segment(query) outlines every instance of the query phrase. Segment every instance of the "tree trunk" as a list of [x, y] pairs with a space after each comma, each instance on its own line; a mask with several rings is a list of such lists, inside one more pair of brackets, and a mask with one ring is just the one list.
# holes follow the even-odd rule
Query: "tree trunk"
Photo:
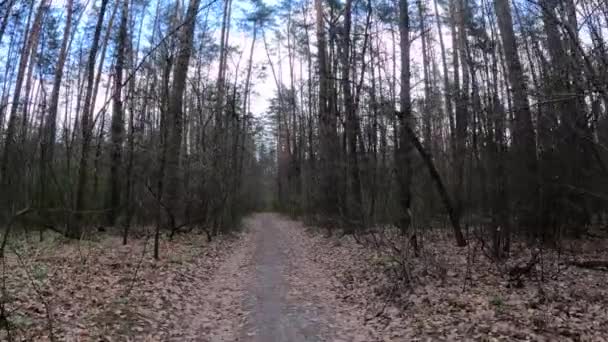
[[[455, 113], [455, 140], [454, 145], [455, 189], [456, 207], [457, 214], [461, 216], [464, 209], [463, 196], [464, 192], [464, 183], [466, 152], [466, 145], [468, 121], [468, 70], [463, 52], [467, 37], [466, 30], [463, 0], [451, 0], [450, 5], [453, 47], [454, 81], [455, 100], [456, 104]], [[462, 65], [462, 83], [460, 83], [460, 68]]]
[[323, 1], [321, 0], [315, 0], [316, 22], [316, 30], [318, 50], [319, 78], [319, 96], [318, 113], [319, 117], [320, 161], [320, 186], [319, 195], [321, 198], [318, 209], [329, 219], [335, 218], [338, 213], [338, 190], [337, 186], [338, 176], [338, 170], [335, 161], [338, 156], [336, 152], [339, 145], [336, 129], [336, 118], [332, 109], [330, 99], [331, 95], [327, 49], [326, 35], [325, 31]]
[[[183, 97], [186, 84], [186, 80], [190, 57], [192, 52], [192, 43], [198, 9], [200, 0], [191, 0], [186, 14], [186, 24], [181, 28], [179, 36], [179, 45], [173, 77], [173, 83], [169, 99], [168, 108], [168, 123], [169, 131], [166, 152], [166, 182], [167, 186], [166, 201], [166, 205], [170, 216], [175, 216], [180, 206], [180, 195], [181, 181], [180, 158], [182, 149], [183, 117]], [[158, 259], [158, 245], [155, 243], [155, 258]], [[176, 223], [172, 222], [171, 228], [174, 229]]]
[[73, 12], [73, 0], [68, 0], [66, 4], [66, 21], [61, 45], [57, 63], [55, 67], [55, 71], [52, 90], [50, 96], [50, 101], [48, 109], [48, 114], [45, 120], [45, 128], [42, 139], [40, 162], [40, 206], [43, 208], [52, 204], [48, 202], [47, 193], [50, 174], [49, 173], [52, 169], [52, 163], [54, 155], [56, 136], [57, 115], [59, 100], [59, 95], [63, 78], [63, 72], [68, 53], [69, 42], [71, 36], [71, 32]]
[[412, 146], [407, 128], [405, 127], [413, 127], [413, 120], [411, 110], [410, 75], [410, 56], [409, 25], [408, 0], [399, 0], [399, 26], [400, 36], [401, 64], [400, 79], [401, 83], [400, 92], [400, 109], [397, 113], [399, 124], [399, 130], [398, 135], [399, 139], [395, 164], [399, 187], [399, 199], [401, 212], [398, 221], [398, 225], [402, 232], [405, 232], [409, 227], [411, 223], [411, 194], [410, 189], [412, 174], [411, 158]]
[[449, 72], [448, 70], [446, 54], [441, 26], [441, 21], [439, 16], [438, 9], [437, 0], [433, 0], [434, 6], [435, 16], [435, 20], [437, 27], [441, 56], [443, 74], [444, 92], [444, 100], [446, 108], [446, 115], [448, 119], [449, 124], [451, 141], [450, 145], [454, 154], [454, 136], [455, 130], [454, 117], [454, 113], [452, 99], [452, 88], [449, 82]]
[[110, 179], [108, 201], [108, 225], [114, 225], [120, 210], [120, 197], [122, 189], [121, 184], [123, 175], [121, 171], [122, 167], [122, 151], [125, 131], [124, 124], [124, 117], [122, 97], [123, 77], [122, 77], [125, 61], [125, 57], [129, 9], [128, 5], [130, 0], [123, 0], [121, 17], [116, 46], [116, 57], [114, 77], [113, 108], [111, 123], [111, 140], [110, 163]]
[[352, 92], [350, 75], [351, 61], [350, 55], [351, 45], [351, 41], [350, 36], [352, 16], [352, 0], [347, 0], [345, 5], [344, 14], [344, 26], [341, 59], [341, 82], [344, 99], [344, 103], [346, 120], [346, 132], [348, 143], [348, 154], [349, 186], [352, 197], [351, 203], [347, 206], [352, 222], [356, 227], [364, 224], [363, 220], [362, 199], [359, 164], [357, 152], [357, 118], [355, 105]]
[[78, 181], [76, 193], [76, 200], [74, 214], [72, 219], [69, 223], [66, 235], [71, 238], [80, 238], [82, 230], [83, 211], [85, 208], [85, 194], [87, 185], [89, 157], [89, 153], [91, 141], [92, 129], [90, 113], [93, 105], [92, 101], [95, 72], [95, 64], [104, 17], [108, 2], [108, 0], [101, 0], [101, 3], [96, 24], [91, 47], [87, 64], [87, 85], [81, 117], [81, 133], [82, 137], [81, 156], [78, 174]]
[[515, 38], [511, 13], [508, 0], [495, 0], [494, 4], [508, 71], [508, 81], [513, 94], [514, 116], [514, 122], [512, 131], [514, 160], [518, 160], [522, 164], [517, 165], [513, 177], [518, 183], [516, 187], [516, 201], [519, 205], [519, 222], [523, 229], [536, 229], [539, 197], [539, 187], [537, 175], [538, 167], [537, 163], [535, 137], [528, 97], [527, 87], [517, 49], [517, 43]]

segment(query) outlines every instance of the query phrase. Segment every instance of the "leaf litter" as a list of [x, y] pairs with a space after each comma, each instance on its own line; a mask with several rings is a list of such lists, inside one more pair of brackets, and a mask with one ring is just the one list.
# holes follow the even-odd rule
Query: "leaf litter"
[[[573, 266], [569, 261], [606, 258], [605, 244], [572, 241], [560, 254], [550, 249], [542, 251], [541, 262], [535, 264], [529, 273], [517, 279], [510, 278], [508, 270], [529, 260], [534, 249], [521, 243], [514, 244], [513, 253], [506, 261], [496, 263], [487, 258], [481, 243], [472, 240], [467, 248], [456, 248], [446, 231], [430, 231], [421, 236], [419, 256], [413, 255], [406, 238], [387, 228], [380, 234], [355, 237], [336, 233], [329, 237], [321, 231], [275, 215], [288, 240], [281, 245], [287, 256], [288, 301], [308, 312], [323, 313], [309, 319], [324, 329], [322, 341], [455, 341], [468, 340], [491, 341], [606, 341], [608, 334], [607, 272]], [[48, 315], [57, 341], [239, 341], [253, 338], [252, 334], [243, 334], [252, 314], [246, 305], [256, 270], [255, 259], [256, 241], [250, 231], [235, 237], [221, 237], [208, 244], [203, 236], [191, 234], [178, 236], [172, 241], [162, 241], [159, 262], [151, 258], [151, 239], [135, 239], [123, 247], [118, 238], [101, 236], [90, 241], [68, 242], [58, 239], [41, 243], [14, 242], [8, 250], [4, 267], [5, 281], [3, 298], [14, 341], [49, 341]]]
[[[235, 248], [247, 240], [229, 236], [222, 236], [209, 243], [203, 235], [188, 234], [176, 236], [173, 241], [161, 240], [159, 261], [152, 259], [152, 239], [144, 238], [133, 239], [123, 246], [119, 238], [105, 235], [99, 235], [90, 240], [75, 242], [56, 237], [41, 243], [28, 243], [22, 240], [14, 241], [5, 259], [5, 299], [8, 325], [14, 341], [45, 341], [51, 339], [51, 329], [56, 341], [113, 341], [131, 340], [152, 341], [182, 340], [190, 327], [184, 327], [184, 322], [190, 322], [189, 318], [196, 317], [207, 302], [205, 298], [206, 288], [216, 272]], [[0, 334], [0, 340], [9, 339], [5, 328]]]
[[509, 278], [508, 270], [530, 259], [534, 248], [521, 243], [515, 244], [511, 258], [496, 264], [485, 256], [482, 243], [473, 240], [466, 248], [454, 248], [451, 236], [444, 231], [427, 232], [418, 257], [409, 249], [409, 237], [401, 237], [398, 232], [387, 229], [383, 234], [367, 235], [356, 239], [351, 235], [347, 236], [336, 234], [328, 238], [325, 233], [309, 227], [306, 231], [308, 248], [315, 251], [314, 260], [331, 273], [332, 285], [342, 300], [355, 306], [362, 315], [359, 322], [368, 335], [367, 341], [457, 341], [468, 340], [491, 341], [608, 341], [608, 272], [569, 266], [569, 259], [608, 259], [604, 245], [586, 246], [584, 242], [569, 241], [569, 246], [559, 254], [554, 250], [544, 250], [541, 262], [534, 265], [529, 275], [518, 279]]

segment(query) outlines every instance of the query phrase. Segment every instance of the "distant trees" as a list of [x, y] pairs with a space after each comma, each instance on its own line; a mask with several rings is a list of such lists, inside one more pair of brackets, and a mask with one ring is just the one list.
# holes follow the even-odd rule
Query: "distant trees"
[[[449, 219], [457, 246], [473, 238], [490, 239], [495, 259], [507, 256], [513, 235], [547, 239], [585, 232], [584, 227], [602, 215], [606, 197], [608, 118], [606, 31], [606, 4], [597, 1], [543, 0], [527, 2], [500, 0], [401, 1], [367, 0], [357, 1], [285, 0], [273, 7], [258, 0], [236, 6], [230, 1], [190, 2], [111, 0], [54, 2], [9, 0], [0, 3], [0, 192], [2, 223], [25, 207], [29, 215], [40, 215], [39, 230], [50, 228], [77, 239], [101, 224], [119, 229], [127, 243], [131, 225], [155, 225], [157, 248], [163, 231], [170, 236], [199, 227], [210, 237], [238, 226], [239, 219], [250, 210], [270, 207], [317, 220], [328, 228], [341, 227], [348, 233], [359, 233], [378, 225], [395, 224], [416, 243], [416, 231]], [[271, 97], [266, 115], [255, 113], [266, 97]], [[239, 28], [247, 37], [243, 46], [235, 44]]]
[[[18, 151], [19, 148], [18, 141], [21, 141], [18, 134], [23, 132], [18, 131], [18, 125], [27, 121], [23, 114], [27, 105], [23, 99], [22, 95], [24, 80], [27, 84], [26, 75], [28, 63], [34, 63], [35, 58], [31, 57], [36, 54], [38, 44], [44, 15], [47, 10], [48, 2], [42, 1], [37, 7], [30, 27], [31, 11], [27, 21], [25, 32], [23, 36], [22, 52], [20, 55], [14, 89], [12, 96], [12, 101], [5, 131], [3, 130], [5, 136], [3, 140], [4, 142], [0, 164], [0, 183], [4, 191], [13, 192], [19, 192], [21, 182], [18, 175], [18, 168], [23, 167], [24, 163], [22, 156]], [[8, 197], [5, 197], [2, 205], [10, 211], [14, 211]], [[9, 3], [9, 7], [6, 10], [10, 12], [11, 8]], [[17, 165], [10, 165], [12, 160]], [[0, 119], [0, 121], [4, 126], [4, 121]]]
[[[1, 49], [9, 54], [0, 56], [2, 93], [0, 99], [0, 127], [2, 224], [24, 207], [28, 216], [36, 216], [26, 228], [53, 229], [73, 238], [88, 236], [93, 228], [105, 225], [122, 232], [124, 243], [128, 242], [129, 227], [134, 223], [140, 225], [157, 224], [155, 256], [159, 258], [159, 242], [163, 230], [171, 235], [199, 227], [211, 237], [236, 227], [242, 215], [263, 205], [262, 200], [244, 193], [261, 190], [254, 177], [269, 177], [268, 158], [256, 155], [260, 125], [248, 112], [255, 65], [251, 56], [247, 68], [247, 78], [231, 80], [228, 61], [234, 53], [227, 34], [220, 50], [214, 44], [211, 14], [222, 13], [227, 33], [232, 14], [228, 2], [218, 9], [213, 2], [190, 1], [187, 6], [164, 1], [101, 0], [85, 3], [70, 0], [58, 5], [47, 1], [3, 2], [0, 7]], [[210, 78], [209, 70], [220, 54], [223, 61], [223, 80], [219, 85]], [[255, 20], [255, 30], [260, 30], [271, 11], [260, 3], [260, 15]], [[43, 54], [58, 57], [43, 64]], [[6, 29], [12, 34], [9, 42], [5, 38]]]
[[[274, 102], [284, 104], [272, 108], [276, 119], [278, 148], [289, 150], [278, 157], [279, 181], [285, 164], [301, 171], [302, 183], [316, 185], [303, 202], [280, 202], [288, 212], [316, 214], [332, 226], [341, 226], [351, 233], [377, 224], [394, 223], [411, 235], [423, 224], [435, 222], [447, 211], [454, 228], [456, 244], [461, 246], [474, 236], [491, 239], [495, 258], [508, 254], [512, 234], [550, 238], [574, 222], [580, 227], [602, 213], [598, 205], [606, 190], [602, 185], [606, 177], [601, 128], [606, 116], [605, 87], [598, 85], [598, 75], [606, 75], [603, 66], [605, 38], [598, 29], [608, 24], [599, 13], [606, 7], [566, 1], [542, 1], [529, 3], [467, 0], [399, 2], [329, 2], [314, 0], [315, 38], [309, 35], [311, 15], [298, 12], [283, 21], [297, 21], [301, 38], [296, 43], [301, 66], [312, 63], [316, 72], [291, 75], [304, 92], [279, 91]], [[276, 42], [275, 52], [292, 44], [285, 40]], [[588, 42], [578, 35], [583, 29], [591, 34]], [[443, 207], [433, 205], [438, 196]], [[309, 54], [311, 42], [317, 51]], [[299, 118], [289, 119], [294, 111]], [[311, 4], [304, 0], [303, 9]]]

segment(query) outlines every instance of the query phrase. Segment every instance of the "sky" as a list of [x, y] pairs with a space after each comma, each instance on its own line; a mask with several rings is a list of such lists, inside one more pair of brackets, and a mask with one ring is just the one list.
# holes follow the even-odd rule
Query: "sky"
[[[276, 94], [276, 84], [268, 63], [268, 59], [261, 33], [258, 35], [253, 54], [254, 65], [260, 66], [265, 65], [265, 77], [257, 77], [257, 72], [252, 79], [251, 106], [250, 111], [258, 117], [268, 111], [269, 101]], [[251, 32], [245, 32], [238, 23], [252, 10], [250, 0], [233, 0], [231, 28], [229, 44], [239, 52], [230, 54], [228, 63], [232, 82], [234, 78], [234, 72], [238, 62], [240, 71], [245, 70], [249, 56], [249, 51], [252, 40]], [[282, 41], [281, 51], [282, 61], [273, 52], [270, 57], [280, 78], [284, 84], [290, 84], [290, 76], [287, 64], [286, 41]], [[107, 104], [109, 74], [103, 73], [95, 107], [97, 113]], [[82, 0], [81, 3], [87, 3], [87, 12], [79, 24], [80, 29], [95, 17], [89, 15], [93, 5], [99, 6], [99, 0]], [[153, 19], [157, 1], [151, 0], [147, 6], [147, 14], [144, 19], [139, 19], [145, 21]], [[273, 30], [266, 30], [266, 39], [272, 50], [276, 49], [277, 43]], [[387, 50], [391, 50], [391, 40], [388, 32], [384, 32], [383, 44]], [[66, 0], [52, 0], [52, 6], [64, 10]], [[105, 68], [107, 71], [109, 61], [112, 57], [113, 44], [110, 43], [106, 57]], [[411, 55], [414, 61], [419, 64], [421, 58], [416, 52], [417, 48], [413, 47]], [[217, 42], [220, 38], [220, 32], [219, 27], [214, 27], [213, 32]], [[311, 33], [313, 54], [316, 53], [314, 29]], [[217, 60], [212, 66], [211, 77], [217, 76]], [[278, 0], [265, 0], [266, 5], [271, 6], [277, 5]], [[221, 19], [218, 13], [218, 17], [209, 17], [218, 24]], [[202, 0], [202, 7], [214, 0]], [[313, 10], [309, 14], [311, 24], [315, 14]], [[119, 18], [114, 18], [114, 25], [118, 25]], [[107, 17], [112, 13], [112, 8], [108, 8]], [[81, 39], [76, 38], [73, 44], [77, 44]], [[63, 30], [63, 23], [59, 23], [59, 29]], [[199, 18], [204, 15], [204, 10], [199, 13]], [[216, 0], [219, 6], [222, 0]], [[284, 31], [285, 27], [277, 27]], [[445, 43], [450, 43], [448, 38]], [[72, 51], [77, 47], [72, 46]], [[136, 28], [140, 24], [136, 22]], [[183, 0], [185, 4], [188, 0]]]
[[[252, 106], [251, 110], [254, 115], [259, 115], [267, 111], [268, 107], [268, 101], [276, 94], [276, 83], [268, 66], [265, 79], [254, 79], [253, 93], [251, 98]], [[422, 57], [420, 43], [420, 39], [414, 39], [410, 51], [410, 55], [412, 63], [412, 79], [411, 83], [414, 92], [421, 91], [422, 87], [419, 81], [422, 73]], [[290, 76], [287, 57], [287, 42], [283, 39], [281, 48], [282, 62], [275, 54], [271, 55], [271, 59], [277, 71], [281, 70], [280, 76], [284, 84], [290, 84]], [[239, 50], [245, 49], [246, 55], [248, 55], [252, 38], [249, 32], [244, 32], [234, 27], [230, 39], [230, 44], [234, 46], [238, 46]], [[253, 59], [254, 63], [263, 64], [268, 64], [268, 58], [261, 38], [259, 35], [254, 50]], [[387, 51], [392, 51], [392, 41], [390, 33], [385, 30], [380, 32], [383, 48]], [[451, 40], [448, 28], [444, 25], [442, 28], [446, 49], [451, 49]], [[276, 40], [273, 32], [267, 31], [267, 41], [274, 51], [276, 47]], [[238, 0], [234, 0], [233, 14], [235, 9], [247, 9], [247, 5], [248, 1]], [[312, 53], [316, 55], [316, 39], [313, 25], [313, 29], [310, 33]], [[309, 22], [314, 23], [315, 12], [311, 10], [309, 13]], [[278, 0], [265, 0], [266, 5], [276, 5]], [[430, 29], [436, 34], [436, 28], [435, 24], [429, 22]], [[238, 10], [235, 16], [236, 20], [243, 15]], [[246, 61], [247, 56], [244, 56], [241, 65]], [[398, 55], [399, 53], [398, 40], [396, 48]], [[435, 53], [437, 57], [439, 52], [437, 46]], [[397, 72], [399, 72], [399, 61], [397, 61]], [[279, 66], [279, 61], [284, 65], [281, 69]], [[399, 39], [398, 32], [395, 39]], [[296, 71], [296, 78], [300, 77]], [[285, 26], [280, 28], [285, 31]], [[392, 63], [391, 59], [388, 63]]]
[[[270, 99], [276, 94], [277, 88], [269, 66], [266, 66], [264, 77], [252, 77], [251, 110], [253, 115], [260, 116], [265, 113], [268, 109]], [[241, 63], [241, 68], [244, 68], [247, 62], [252, 40], [252, 34], [239, 29], [235, 23], [246, 15], [252, 8], [248, 0], [233, 0], [233, 12], [235, 15], [230, 40], [230, 45], [238, 47], [239, 50], [244, 52]], [[252, 59], [254, 64], [260, 65], [264, 65], [268, 64], [268, 56], [265, 49], [261, 32], [258, 32]], [[290, 76], [287, 68], [283, 67], [281, 77], [287, 85], [291, 77]], [[278, 64], [285, 61], [285, 57], [280, 62], [278, 57], [271, 53], [271, 60], [278, 72]], [[272, 32], [266, 32], [266, 38], [269, 45], [276, 45]], [[264, 3], [269, 6], [277, 6], [278, 0], [265, 0]], [[233, 59], [238, 59], [238, 56], [232, 55]]]

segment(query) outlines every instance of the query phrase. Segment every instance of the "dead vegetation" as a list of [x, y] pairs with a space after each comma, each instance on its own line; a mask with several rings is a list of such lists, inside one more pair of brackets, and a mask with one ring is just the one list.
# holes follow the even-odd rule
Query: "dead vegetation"
[[[322, 304], [336, 311], [334, 328], [337, 340], [356, 341], [469, 340], [603, 341], [608, 334], [608, 292], [605, 286], [608, 274], [600, 261], [607, 259], [604, 239], [564, 240], [558, 246], [513, 240], [511, 255], [501, 260], [493, 260], [482, 238], [470, 238], [466, 248], [456, 248], [447, 229], [417, 230], [417, 252], [413, 248], [411, 236], [393, 228], [379, 228], [355, 235], [334, 234], [328, 237], [325, 230], [307, 229], [306, 234], [301, 225], [278, 218], [273, 224], [286, 225], [291, 248], [282, 248], [289, 254], [291, 294], [308, 294], [300, 300], [312, 305], [315, 297], [322, 298]], [[161, 261], [151, 259], [151, 231], [141, 230], [129, 245], [121, 246], [118, 238], [107, 232], [94, 234], [78, 242], [50, 234], [43, 243], [19, 234], [7, 242], [2, 272], [1, 340], [21, 341], [107, 340], [178, 341], [216, 336], [232, 342], [247, 321], [247, 311], [242, 305], [248, 282], [259, 264], [250, 261], [252, 251], [259, 247], [249, 233], [236, 239], [226, 235], [208, 243], [205, 234], [181, 234], [161, 244]]]
[[152, 248], [151, 232], [142, 231], [143, 238], [133, 239], [129, 245], [121, 245], [119, 237], [97, 234], [80, 241], [67, 240], [59, 235], [48, 236], [44, 242], [36, 242], [23, 236], [15, 237], [8, 242], [2, 269], [2, 303], [0, 340], [25, 341], [46, 341], [123, 340], [128, 339], [164, 341], [173, 338], [178, 338], [184, 332], [180, 324], [196, 314], [201, 305], [199, 294], [238, 239], [226, 235], [209, 243], [205, 235], [190, 234], [177, 236], [171, 241], [161, 241], [162, 260], [155, 261], [151, 258]]
[[418, 232], [418, 256], [414, 253], [409, 236], [400, 234], [396, 229], [385, 228], [355, 237], [335, 234], [330, 239], [311, 231], [319, 261], [328, 269], [333, 271], [343, 300], [355, 304], [366, 313], [365, 325], [377, 340], [389, 341], [430, 340], [475, 340], [604, 341], [608, 335], [608, 292], [605, 286], [608, 276], [607, 271], [596, 268], [605, 264], [596, 260], [608, 260], [604, 239], [592, 245], [589, 241], [570, 240], [562, 243], [563, 249], [545, 248], [538, 244], [514, 242], [510, 257], [501, 261], [492, 260], [484, 250], [484, 243], [480, 240], [472, 240], [466, 248], [454, 248], [452, 239], [445, 230]]

